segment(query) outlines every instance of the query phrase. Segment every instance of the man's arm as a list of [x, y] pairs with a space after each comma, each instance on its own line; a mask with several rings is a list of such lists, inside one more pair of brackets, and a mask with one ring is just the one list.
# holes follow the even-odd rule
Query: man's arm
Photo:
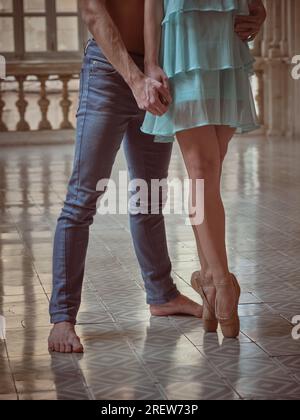
[[247, 41], [249, 42], [255, 39], [259, 32], [266, 19], [267, 15], [264, 5], [262, 0], [253, 0], [249, 2], [249, 6], [250, 16], [237, 16], [235, 23], [235, 31], [243, 41]]
[[159, 54], [161, 39], [161, 25], [163, 17], [163, 4], [162, 0], [145, 0], [145, 26], [144, 30], [145, 46], [145, 64], [159, 65]]
[[165, 89], [162, 84], [145, 76], [134, 62], [126, 48], [119, 31], [109, 13], [106, 6], [106, 0], [80, 0], [80, 7], [83, 20], [87, 25], [89, 30], [106, 57], [113, 66], [122, 76], [131, 89], [134, 95], [140, 109], [147, 110], [152, 112], [158, 109], [161, 113], [165, 112], [165, 108], [159, 99], [159, 94], [166, 95]]
[[[145, 50], [145, 71], [148, 76], [162, 83], [169, 92], [170, 90], [168, 77], [160, 66], [159, 61], [159, 56], [162, 31], [161, 26], [163, 18], [163, 0], [145, 0], [145, 24], [144, 28]], [[171, 103], [172, 99], [170, 92], [167, 97], [161, 98], [162, 102], [167, 106]]]

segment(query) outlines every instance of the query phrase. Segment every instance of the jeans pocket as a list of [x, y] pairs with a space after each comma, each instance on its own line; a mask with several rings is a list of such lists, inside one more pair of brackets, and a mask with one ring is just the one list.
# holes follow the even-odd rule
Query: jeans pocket
[[108, 76], [118, 74], [117, 70], [104, 58], [96, 58], [98, 59], [93, 58], [91, 59], [90, 60], [90, 75], [93, 76]]

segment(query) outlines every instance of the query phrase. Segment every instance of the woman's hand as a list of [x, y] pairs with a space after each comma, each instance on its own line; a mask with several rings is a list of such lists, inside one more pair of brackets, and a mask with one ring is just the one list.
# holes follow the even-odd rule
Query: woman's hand
[[266, 10], [262, 1], [260, 0], [254, 0], [249, 4], [249, 8], [250, 16], [239, 16], [241, 15], [236, 16], [235, 25], [235, 31], [240, 38], [245, 42], [249, 42], [254, 40], [260, 31], [260, 30], [266, 19], [267, 15]]
[[166, 74], [162, 68], [160, 66], [156, 65], [147, 65], [146, 63], [145, 68], [145, 73], [149, 78], [158, 82], [163, 86], [164, 90], [164, 94], [160, 94], [160, 100], [164, 106], [169, 107], [172, 101], [172, 97], [170, 87], [169, 80]]

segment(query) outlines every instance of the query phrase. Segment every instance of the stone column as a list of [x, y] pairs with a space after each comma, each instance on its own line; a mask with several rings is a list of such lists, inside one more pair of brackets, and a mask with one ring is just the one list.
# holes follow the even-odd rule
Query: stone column
[[289, 69], [288, 61], [287, 34], [287, 4], [286, 0], [267, 0], [268, 20], [265, 30], [265, 36], [263, 42], [263, 53], [266, 59], [265, 98], [266, 109], [265, 118], [267, 129], [268, 136], [280, 136], [287, 135], [288, 127], [288, 117], [287, 104]]

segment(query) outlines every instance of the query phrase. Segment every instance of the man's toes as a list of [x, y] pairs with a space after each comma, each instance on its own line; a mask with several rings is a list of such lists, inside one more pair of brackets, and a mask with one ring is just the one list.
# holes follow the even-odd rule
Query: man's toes
[[81, 354], [84, 353], [84, 350], [82, 345], [78, 345], [80, 346], [74, 346], [73, 348], [73, 352], [77, 354]]
[[60, 346], [59, 352], [61, 353], [65, 353], [65, 344], [64, 343], [60, 343], [60, 344], [59, 348]]
[[58, 353], [60, 352], [60, 344], [58, 343], [54, 343], [54, 351]]
[[71, 344], [67, 344], [65, 348], [65, 353], [72, 353], [72, 345]]
[[48, 344], [48, 349], [50, 352], [54, 352], [55, 348], [54, 344], [52, 343], [54, 342], [49, 341]]
[[72, 348], [73, 346], [73, 352], [76, 353], [83, 353], [84, 350], [79, 338], [77, 337], [78, 338], [74, 338]]

